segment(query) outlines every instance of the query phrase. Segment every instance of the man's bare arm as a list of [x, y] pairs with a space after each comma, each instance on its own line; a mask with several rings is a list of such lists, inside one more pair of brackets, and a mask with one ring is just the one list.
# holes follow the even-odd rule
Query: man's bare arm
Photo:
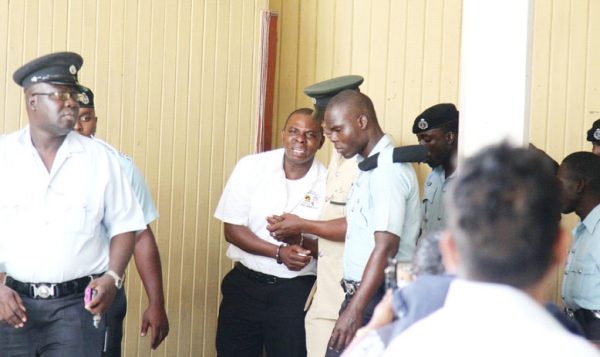
[[388, 262], [388, 258], [394, 256], [398, 250], [399, 246], [399, 237], [391, 233], [378, 231], [374, 233], [375, 245], [366, 266], [361, 281], [360, 286], [347, 307], [338, 319], [329, 342], [329, 347], [338, 351], [342, 350], [350, 343], [356, 332], [361, 325], [365, 309], [379, 288], [383, 284], [384, 278], [384, 270]]

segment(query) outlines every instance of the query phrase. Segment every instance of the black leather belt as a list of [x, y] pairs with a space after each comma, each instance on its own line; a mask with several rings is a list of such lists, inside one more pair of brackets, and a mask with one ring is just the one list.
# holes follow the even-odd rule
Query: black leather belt
[[565, 311], [568, 317], [572, 319], [574, 318], [578, 320], [579, 321], [583, 321], [600, 320], [600, 310], [575, 309], [565, 308]]
[[14, 290], [21, 295], [34, 299], [54, 299], [85, 292], [85, 289], [92, 279], [102, 275], [101, 273], [92, 275], [72, 280], [60, 283], [26, 283], [16, 280], [9, 276], [6, 277], [5, 285]]
[[291, 280], [291, 278], [283, 278], [255, 271], [248, 268], [241, 263], [236, 261], [235, 268], [245, 276], [260, 283], [272, 285], [280, 282], [287, 281]]

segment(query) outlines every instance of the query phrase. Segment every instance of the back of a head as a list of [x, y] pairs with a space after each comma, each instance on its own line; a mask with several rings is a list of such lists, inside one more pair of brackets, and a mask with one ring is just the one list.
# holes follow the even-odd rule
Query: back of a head
[[581, 151], [570, 154], [562, 160], [561, 166], [567, 169], [575, 178], [584, 180], [586, 184], [586, 189], [591, 193], [600, 195], [600, 157], [590, 152]]
[[459, 274], [467, 279], [504, 284], [519, 288], [523, 288], [533, 285], [541, 280], [553, 262], [553, 250], [558, 238], [560, 218], [560, 202], [558, 181], [555, 176], [553, 166], [538, 152], [501, 144], [487, 148], [465, 161], [452, 185], [449, 196], [446, 202], [449, 215], [449, 227], [455, 239], [459, 257]]
[[372, 121], [377, 122], [376, 114], [375, 112], [373, 103], [368, 96], [356, 90], [347, 89], [342, 91], [333, 97], [328, 103], [326, 108], [326, 112], [342, 106], [347, 110], [348, 110], [352, 113], [359, 115], [364, 114]]

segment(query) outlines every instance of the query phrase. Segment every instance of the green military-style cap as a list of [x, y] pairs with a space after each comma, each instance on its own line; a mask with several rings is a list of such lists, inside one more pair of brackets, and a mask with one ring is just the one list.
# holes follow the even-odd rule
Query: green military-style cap
[[63, 85], [78, 86], [77, 74], [83, 63], [83, 59], [79, 54], [72, 52], [59, 52], [46, 55], [35, 59], [22, 66], [14, 72], [13, 79], [17, 84], [24, 88], [28, 88], [30, 86], [37, 83], [47, 83]]
[[312, 98], [315, 108], [320, 111], [324, 111], [327, 104], [331, 98], [343, 90], [350, 89], [358, 90], [360, 85], [364, 82], [364, 77], [357, 75], [347, 75], [345, 76], [337, 77], [316, 83], [309, 86], [304, 89], [304, 93], [308, 96]]

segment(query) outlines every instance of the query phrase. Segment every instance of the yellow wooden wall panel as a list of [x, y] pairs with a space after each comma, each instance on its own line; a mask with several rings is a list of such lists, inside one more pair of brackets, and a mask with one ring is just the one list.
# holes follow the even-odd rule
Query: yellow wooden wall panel
[[299, 29], [297, 41], [298, 46], [297, 50], [296, 95], [295, 101], [296, 105], [289, 109], [287, 113], [281, 113], [280, 118], [284, 118], [293, 110], [299, 107], [304, 107], [306, 102], [306, 97], [302, 91], [305, 87], [313, 83], [315, 70], [317, 23], [317, 0], [301, 0], [299, 8], [299, 20], [298, 29]]
[[406, 59], [410, 54], [406, 53], [405, 47], [407, 32], [407, 22], [406, 1], [391, 1], [389, 7], [388, 27], [386, 37], [390, 40], [399, 44], [395, 46], [388, 46], [386, 53], [386, 62], [383, 66], [386, 72], [385, 85], [385, 117], [386, 123], [396, 122], [396, 137], [399, 142], [409, 142], [412, 137], [408, 138], [406, 133], [411, 130], [404, 119], [404, 82]]
[[[12, 76], [9, 71], [4, 69], [9, 68], [7, 64], [7, 56], [0, 56], [0, 102], [3, 109], [0, 113], [0, 117], [6, 118], [8, 115], [7, 110], [8, 104], [7, 87], [13, 85]], [[9, 6], [10, 2], [0, 2], [0, 48], [8, 48], [9, 28], [9, 23], [8, 19], [10, 15]], [[3, 119], [0, 129], [3, 133], [7, 131], [5, 126], [7, 121]], [[16, 101], [11, 102], [11, 106], [17, 108], [18, 106]], [[13, 111], [18, 113], [18, 108]]]
[[[600, 21], [595, 21], [600, 15], [600, 1], [590, 1], [589, 12], [587, 23], [587, 46], [586, 71], [585, 94], [584, 110], [585, 120], [585, 128], [589, 128], [595, 120], [600, 119], [600, 35]], [[588, 151], [591, 146], [591, 143], [585, 143], [584, 149]]]
[[[389, 1], [383, 1], [376, 3], [369, 9], [365, 8], [364, 10], [359, 6], [355, 6], [357, 16], [361, 11], [365, 11], [364, 18], [369, 17], [369, 22], [359, 26], [368, 26], [369, 30], [365, 32], [368, 37], [365, 41], [365, 45], [359, 46], [359, 52], [365, 52], [364, 62], [366, 62], [366, 75], [369, 79], [368, 86], [365, 91], [373, 100], [374, 104], [377, 109], [378, 118], [381, 125], [395, 132], [392, 127], [397, 128], [397, 124], [400, 122], [399, 118], [395, 118], [388, 115], [386, 84], [388, 78], [387, 67], [390, 49], [390, 39], [389, 27], [391, 20], [389, 16], [390, 10], [390, 5]], [[357, 64], [363, 62], [363, 58], [359, 57], [355, 57]], [[361, 72], [361, 69], [353, 66], [356, 72]], [[360, 28], [355, 28], [355, 32], [361, 32]]]
[[[459, 86], [460, 48], [461, 25], [462, 17], [462, 12], [455, 9], [462, 9], [462, 0], [444, 0], [443, 5], [444, 11], [443, 15], [442, 44], [442, 54], [439, 102], [447, 102], [456, 101], [459, 96]], [[459, 43], [455, 43], [458, 37]]]
[[[531, 141], [542, 148], [546, 148], [548, 124], [546, 119], [548, 114], [548, 96], [549, 86], [550, 58], [549, 53], [551, 45], [551, 38], [550, 34], [552, 23], [551, 18], [552, 10], [552, 6], [536, 6], [533, 18], [533, 37], [535, 40], [532, 45], [532, 63], [534, 63], [531, 70], [531, 93], [530, 95], [531, 117], [529, 133]], [[536, 118], [543, 118], [543, 120], [536, 120]]]
[[587, 46], [588, 1], [571, 1], [568, 35], [569, 33], [568, 58], [568, 65], [566, 69], [567, 79], [566, 111], [564, 119], [566, 123], [565, 151], [570, 152], [582, 150], [582, 138], [587, 129], [584, 125], [584, 110], [583, 106], [585, 99], [585, 69], [586, 60]]
[[5, 114], [3, 121], [5, 121], [2, 126], [6, 132], [11, 132], [23, 126], [27, 121], [22, 109], [24, 101], [22, 94], [22, 90], [18, 89], [15, 90], [15, 85], [12, 77], [14, 70], [20, 66], [23, 62], [24, 40], [25, 30], [24, 28], [26, 8], [24, 2], [13, 2], [8, 3], [9, 7], [7, 13], [7, 46], [3, 47], [7, 53], [2, 57], [7, 57], [5, 70], [6, 86], [6, 98], [4, 102], [5, 107], [3, 111]]

